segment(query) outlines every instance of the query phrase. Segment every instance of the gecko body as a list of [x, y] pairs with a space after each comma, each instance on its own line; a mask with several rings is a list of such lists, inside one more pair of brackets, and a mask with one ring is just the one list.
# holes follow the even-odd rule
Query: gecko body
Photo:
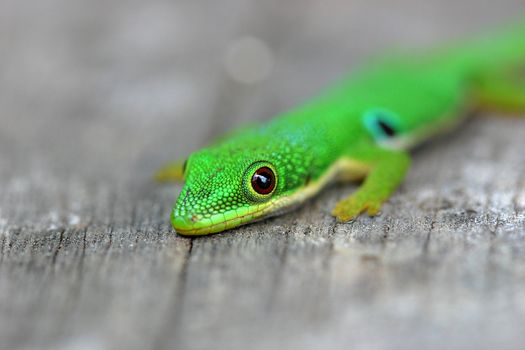
[[169, 164], [156, 175], [159, 180], [184, 180], [185, 184], [172, 211], [171, 221], [176, 231], [183, 235], [203, 235], [219, 232], [283, 213], [300, 205], [334, 181], [364, 180], [361, 187], [353, 194], [336, 205], [332, 213], [339, 221], [348, 222], [364, 212], [372, 216], [378, 213], [383, 203], [392, 195], [403, 180], [411, 164], [408, 150], [434, 135], [457, 125], [472, 108], [493, 107], [508, 111], [520, 112], [525, 110], [525, 77], [518, 76], [519, 67], [525, 63], [525, 26], [521, 25], [510, 30], [464, 45], [406, 56], [398, 56], [369, 63], [318, 97], [301, 106], [279, 115], [268, 123], [240, 130], [217, 142], [190, 155], [185, 161]]

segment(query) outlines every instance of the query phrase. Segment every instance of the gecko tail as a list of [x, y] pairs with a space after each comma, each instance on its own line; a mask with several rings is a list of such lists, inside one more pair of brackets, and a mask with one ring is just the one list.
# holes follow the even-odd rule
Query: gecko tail
[[488, 36], [466, 48], [463, 59], [473, 67], [477, 68], [478, 72], [477, 76], [473, 76], [477, 83], [477, 98], [481, 107], [522, 116], [525, 111], [525, 20], [519, 23], [510, 26]]
[[456, 45], [452, 52], [449, 51], [447, 56], [451, 59], [453, 63], [466, 68], [476, 67], [480, 70], [488, 71], [502, 67], [521, 66], [525, 66], [525, 18], [515, 22], [502, 26], [500, 29], [490, 32], [479, 39], [458, 45]]

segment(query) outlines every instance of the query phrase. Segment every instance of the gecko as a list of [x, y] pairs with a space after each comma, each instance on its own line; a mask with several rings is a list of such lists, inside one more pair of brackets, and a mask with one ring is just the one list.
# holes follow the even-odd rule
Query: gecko
[[184, 185], [171, 213], [171, 223], [176, 232], [185, 236], [198, 236], [216, 233], [281, 214], [298, 207], [335, 181], [362, 181], [360, 188], [336, 204], [331, 213], [340, 222], [350, 222], [363, 213], [375, 216], [404, 180], [411, 163], [410, 151], [422, 142], [437, 134], [458, 126], [471, 110], [490, 108], [519, 114], [525, 111], [525, 22], [474, 40], [435, 49], [393, 55], [371, 60], [319, 95], [302, 105], [291, 109], [265, 123], [236, 130], [182, 160], [169, 163], [155, 174], [158, 181], [185, 181]]

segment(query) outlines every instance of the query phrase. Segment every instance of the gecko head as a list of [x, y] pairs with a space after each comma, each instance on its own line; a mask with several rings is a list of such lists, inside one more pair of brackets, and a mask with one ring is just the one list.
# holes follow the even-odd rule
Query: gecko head
[[264, 218], [275, 212], [283, 204], [275, 201], [285, 193], [285, 183], [283, 173], [285, 169], [278, 157], [258, 148], [233, 148], [228, 146], [205, 149], [191, 155], [186, 162], [185, 177], [185, 184], [173, 209], [171, 217], [172, 225], [179, 234], [193, 236], [210, 234], [229, 229]]

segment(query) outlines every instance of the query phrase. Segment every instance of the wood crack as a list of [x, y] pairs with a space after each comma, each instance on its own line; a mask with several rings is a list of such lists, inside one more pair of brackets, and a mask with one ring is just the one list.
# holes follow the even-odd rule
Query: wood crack
[[183, 324], [184, 312], [184, 306], [186, 298], [187, 288], [188, 272], [194, 246], [194, 242], [195, 238], [187, 238], [189, 245], [182, 262], [182, 265], [178, 274], [174, 296], [168, 305], [168, 317], [163, 323], [164, 326], [161, 330], [156, 338], [153, 348], [159, 349], [170, 348], [169, 344], [164, 343], [169, 340], [178, 340], [181, 336], [181, 328]]
[[2, 265], [4, 258], [4, 252], [6, 240], [7, 239], [5, 234], [2, 234], [2, 239], [0, 247], [0, 266]]
[[65, 230], [66, 229], [61, 229], [59, 232], [59, 240], [58, 244], [53, 253], [52, 260], [52, 266], [55, 266], [59, 252], [62, 248]]
[[[266, 312], [269, 313], [274, 310], [277, 293], [283, 277], [285, 264], [286, 265], [290, 241], [291, 229], [287, 229], [284, 233], [284, 243], [280, 253], [278, 255], [278, 259], [279, 263], [272, 282], [271, 283], [270, 293], [268, 298]], [[296, 227], [296, 224], [291, 225]]]

